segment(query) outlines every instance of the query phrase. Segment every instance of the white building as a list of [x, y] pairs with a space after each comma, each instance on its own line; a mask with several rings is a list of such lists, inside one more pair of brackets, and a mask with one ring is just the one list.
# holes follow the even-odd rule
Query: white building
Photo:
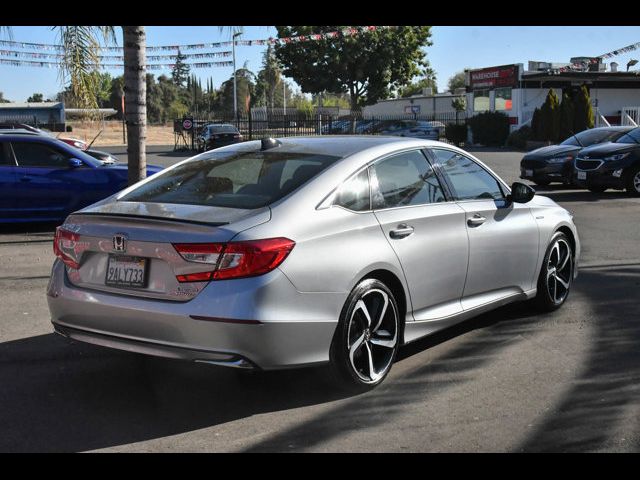
[[404, 98], [381, 100], [375, 104], [363, 107], [363, 117], [380, 116], [398, 116], [409, 115], [428, 116], [436, 114], [455, 114], [455, 110], [452, 105], [453, 98], [463, 98], [465, 93], [462, 89], [455, 94], [448, 93], [436, 94], [431, 94], [430, 89], [426, 89], [422, 94]]
[[[605, 64], [597, 63], [581, 71], [559, 71], [558, 68], [570, 65], [544, 62], [529, 62], [529, 70], [524, 70], [523, 64], [506, 65], [466, 71], [467, 118], [484, 111], [501, 111], [510, 117], [512, 131], [530, 122], [535, 109], [542, 106], [551, 87], [561, 100], [563, 90], [579, 89], [583, 85], [587, 86], [597, 119], [596, 124], [603, 125], [605, 120], [612, 125], [624, 124], [623, 111], [630, 106], [632, 110], [640, 107], [640, 71], [618, 72], [616, 63], [608, 72]], [[581, 60], [582, 58], [571, 59], [572, 63]]]

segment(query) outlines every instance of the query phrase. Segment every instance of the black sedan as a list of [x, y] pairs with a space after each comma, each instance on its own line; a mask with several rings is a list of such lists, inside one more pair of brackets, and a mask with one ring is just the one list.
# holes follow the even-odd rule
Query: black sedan
[[634, 127], [602, 127], [585, 130], [564, 140], [561, 144], [548, 146], [531, 151], [524, 156], [520, 164], [521, 170], [520, 178], [530, 180], [539, 185], [544, 186], [554, 182], [558, 182], [571, 185], [573, 166], [573, 162], [577, 155], [583, 148], [598, 144], [615, 141], [630, 131]]
[[592, 146], [584, 149], [577, 156], [574, 164], [573, 179], [574, 184], [587, 188], [595, 193], [600, 193], [609, 188], [621, 190], [625, 189], [630, 195], [640, 196], [640, 126], [619, 137], [615, 142]]
[[203, 128], [197, 139], [198, 147], [198, 151], [205, 151], [210, 150], [231, 144], [238, 143], [243, 141], [243, 136], [235, 126], [230, 124], [210, 124], [203, 127]]

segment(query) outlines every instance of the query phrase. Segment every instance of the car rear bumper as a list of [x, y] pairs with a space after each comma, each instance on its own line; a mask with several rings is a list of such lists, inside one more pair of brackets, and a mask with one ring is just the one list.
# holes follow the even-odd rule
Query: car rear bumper
[[329, 350], [339, 314], [348, 293], [299, 293], [279, 269], [259, 277], [210, 282], [198, 296], [187, 302], [179, 302], [118, 295], [75, 287], [67, 280], [64, 265], [56, 260], [46, 295], [55, 332], [77, 340], [113, 348], [152, 355], [247, 368], [277, 369], [319, 364], [329, 361]]

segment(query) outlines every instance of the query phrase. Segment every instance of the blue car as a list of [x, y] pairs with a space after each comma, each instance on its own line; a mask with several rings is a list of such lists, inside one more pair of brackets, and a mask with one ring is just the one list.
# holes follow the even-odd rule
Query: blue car
[[[24, 132], [24, 133], [0, 133], [0, 223], [29, 222], [61, 222], [72, 212], [101, 200], [125, 188], [128, 183], [127, 166], [118, 163], [101, 161], [52, 137]], [[163, 169], [156, 166], [147, 166], [147, 176], [152, 175]]]

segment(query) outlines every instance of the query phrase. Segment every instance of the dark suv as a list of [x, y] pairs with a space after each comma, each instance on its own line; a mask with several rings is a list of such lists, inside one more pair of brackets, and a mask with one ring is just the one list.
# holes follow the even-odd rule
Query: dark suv
[[573, 181], [576, 185], [584, 187], [595, 193], [600, 193], [609, 188], [621, 190], [625, 189], [631, 195], [640, 196], [640, 126], [619, 137], [615, 142], [596, 145], [581, 150], [574, 162]]
[[243, 141], [243, 136], [236, 127], [230, 124], [210, 124], [203, 127], [197, 139], [198, 149], [200, 152], [210, 150], [231, 144], [238, 143]]

